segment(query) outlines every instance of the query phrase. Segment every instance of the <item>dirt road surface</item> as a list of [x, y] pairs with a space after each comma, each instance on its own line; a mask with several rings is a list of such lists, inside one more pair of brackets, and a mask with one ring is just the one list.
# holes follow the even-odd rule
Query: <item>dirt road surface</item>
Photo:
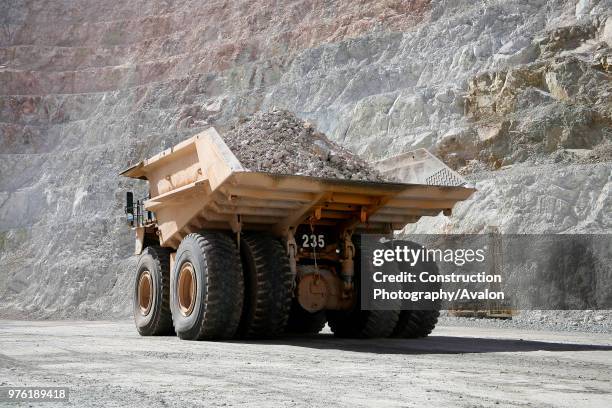
[[[419, 340], [339, 340], [327, 333], [308, 338], [289, 338], [267, 341], [201, 342], [181, 341], [174, 337], [145, 338], [138, 336], [131, 322], [40, 322], [0, 321], [0, 386], [69, 386], [71, 402], [62, 404], [79, 407], [234, 406], [337, 406], [344, 407], [367, 406], [403, 407], [410, 406], [523, 406], [612, 407], [612, 336], [608, 334], [592, 334], [453, 327], [438, 327], [431, 338]], [[61, 404], [45, 403], [32, 406], [53, 407]], [[17, 406], [13, 403], [0, 402], [0, 406]]]

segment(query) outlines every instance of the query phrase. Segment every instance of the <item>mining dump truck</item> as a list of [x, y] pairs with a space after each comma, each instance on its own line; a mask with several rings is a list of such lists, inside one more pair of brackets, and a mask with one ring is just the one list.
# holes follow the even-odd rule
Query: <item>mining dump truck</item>
[[359, 236], [365, 233], [391, 234], [423, 216], [449, 215], [457, 202], [468, 198], [475, 190], [464, 186], [458, 175], [423, 150], [381, 162], [377, 165], [383, 173], [404, 172], [419, 183], [398, 183], [355, 181], [249, 171], [244, 168], [213, 127], [125, 170], [121, 175], [148, 181], [149, 198], [135, 201], [132, 192], [127, 193], [126, 213], [136, 236], [135, 252], [139, 257], [133, 294], [133, 312], [138, 332], [143, 336], [176, 334], [187, 340], [247, 338], [267, 338], [288, 333], [310, 334], [319, 332], [327, 322], [336, 336], [360, 338], [377, 337], [421, 337], [429, 334], [437, 322], [438, 311], [381, 311], [361, 310], [359, 291]]

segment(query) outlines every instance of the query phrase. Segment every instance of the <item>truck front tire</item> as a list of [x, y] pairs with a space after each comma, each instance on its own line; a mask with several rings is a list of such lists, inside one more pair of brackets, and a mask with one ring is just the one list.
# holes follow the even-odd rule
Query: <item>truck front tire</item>
[[177, 335], [182, 339], [191, 340], [210, 340], [229, 339], [234, 336], [239, 325], [243, 302], [243, 276], [239, 253], [233, 240], [226, 233], [215, 231], [205, 231], [187, 235], [180, 244], [176, 254], [176, 260], [171, 278], [170, 303], [172, 318]]
[[157, 246], [149, 246], [143, 251], [138, 261], [137, 270], [133, 294], [133, 311], [136, 328], [142, 336], [169, 335], [173, 333], [171, 314], [169, 306], [169, 289], [170, 283], [169, 260], [169, 250]]

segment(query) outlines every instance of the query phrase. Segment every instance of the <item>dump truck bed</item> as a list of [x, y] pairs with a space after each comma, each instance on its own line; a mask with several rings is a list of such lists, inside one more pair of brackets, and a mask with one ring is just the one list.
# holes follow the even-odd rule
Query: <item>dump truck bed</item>
[[176, 248], [186, 234], [206, 228], [240, 230], [268, 230], [280, 234], [305, 222], [315, 225], [336, 225], [371, 232], [386, 232], [403, 228], [406, 224], [415, 222], [422, 216], [433, 216], [443, 212], [448, 215], [457, 202], [467, 199], [475, 190], [462, 186], [444, 186], [331, 179], [294, 175], [286, 175], [249, 171], [244, 168], [214, 129], [211, 128], [177, 145], [122, 172], [124, 176], [149, 180], [150, 199], [145, 202], [145, 209], [155, 212], [161, 245]]

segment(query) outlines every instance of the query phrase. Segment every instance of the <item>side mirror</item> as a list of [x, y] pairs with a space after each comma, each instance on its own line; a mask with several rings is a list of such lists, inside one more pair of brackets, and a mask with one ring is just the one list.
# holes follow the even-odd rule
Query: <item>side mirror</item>
[[125, 212], [127, 215], [128, 223], [133, 226], [134, 218], [134, 206], [133, 193], [131, 192], [127, 192], [126, 195], [126, 201]]

